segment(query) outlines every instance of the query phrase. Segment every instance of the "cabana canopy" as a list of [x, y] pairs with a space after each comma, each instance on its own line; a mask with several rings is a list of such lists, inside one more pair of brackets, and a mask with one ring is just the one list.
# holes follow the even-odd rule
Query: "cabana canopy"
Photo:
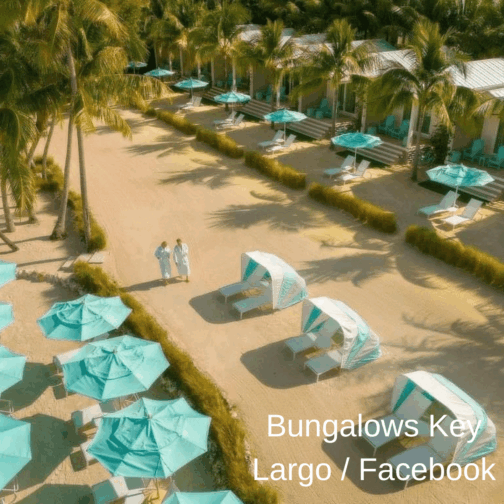
[[242, 281], [247, 281], [253, 284], [257, 284], [262, 280], [271, 280], [272, 301], [273, 309], [282, 309], [293, 305], [301, 301], [308, 296], [305, 280], [288, 264], [273, 254], [257, 251], [242, 253], [241, 262]]
[[[485, 410], [478, 403], [462, 390], [450, 381], [441, 375], [422, 371], [418, 371], [401, 375], [395, 381], [392, 399], [392, 411], [396, 410], [411, 394], [420, 393], [445, 406], [452, 414], [454, 419], [461, 420], [464, 426], [463, 435], [456, 438], [457, 442], [451, 463], [465, 465], [495, 451], [497, 445], [495, 424], [487, 417]], [[471, 424], [473, 431], [480, 420], [481, 422], [474, 441], [469, 443], [473, 436], [469, 427]]]
[[343, 333], [343, 345], [340, 351], [342, 358], [341, 369], [354, 369], [374, 360], [381, 356], [379, 337], [371, 330], [366, 322], [356, 313], [344, 303], [327, 297], [318, 297], [320, 298], [307, 299], [303, 301], [302, 318], [302, 331], [322, 333], [330, 336], [340, 329]]

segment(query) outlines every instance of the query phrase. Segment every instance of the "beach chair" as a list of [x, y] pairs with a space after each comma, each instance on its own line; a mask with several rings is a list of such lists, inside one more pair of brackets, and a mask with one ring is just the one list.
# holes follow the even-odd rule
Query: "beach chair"
[[[426, 471], [429, 471], [430, 463], [435, 464], [444, 464], [449, 461], [456, 447], [458, 439], [450, 435], [446, 436], [442, 433], [440, 429], [436, 429], [435, 434], [428, 443], [412, 448], [392, 457], [388, 461], [394, 468], [394, 472], [399, 471], [401, 478], [405, 483], [405, 489], [412, 478], [412, 468], [415, 467], [415, 472], [418, 477], [421, 463], [426, 467]], [[450, 425], [453, 420], [448, 416], [440, 425], [444, 432], [450, 433]]]
[[421, 418], [432, 403], [432, 400], [427, 397], [420, 392], [412, 392], [395, 412], [378, 420], [380, 427], [375, 436], [370, 436], [363, 432], [363, 438], [374, 448], [373, 457], [374, 457], [378, 449], [393, 440], [402, 437], [407, 430], [405, 424], [406, 420], [416, 420], [419, 431], [419, 436], [429, 434], [429, 424], [419, 420]]
[[338, 181], [343, 181], [343, 186], [346, 182], [355, 180], [361, 178], [363, 178], [365, 173], [369, 166], [370, 162], [369, 160], [362, 160], [359, 165], [356, 169], [354, 173], [344, 173], [339, 177]]
[[372, 126], [367, 128], [366, 133], [372, 135], [376, 135], [377, 133], [377, 128], [376, 126]]
[[338, 175], [344, 172], [348, 172], [352, 170], [355, 160], [354, 156], [348, 155], [344, 160], [340, 167], [336, 168], [331, 168], [327, 169], [324, 171], [324, 175], [328, 176], [330, 178], [334, 176]]
[[148, 486], [148, 481], [141, 478], [134, 478], [130, 477], [116, 476], [92, 486], [91, 489], [94, 499], [94, 504], [105, 504], [114, 502], [118, 499], [139, 495], [145, 498], [144, 492]]
[[503, 168], [504, 162], [504, 146], [500, 146], [498, 150], [497, 154], [494, 155], [487, 158], [486, 159], [486, 164], [491, 167], [499, 168]]
[[14, 407], [12, 401], [8, 399], [4, 399], [0, 398], [0, 413], [10, 416], [14, 413]]
[[271, 153], [271, 152], [275, 152], [280, 150], [284, 150], [290, 148], [290, 147], [295, 140], [296, 139], [296, 135], [291, 134], [283, 144], [274, 145], [267, 148], [266, 150]]
[[326, 117], [331, 118], [332, 116], [332, 112], [328, 102], [327, 98], [323, 98], [319, 106], [315, 111], [315, 117], [317, 118], [321, 118]]
[[81, 444], [80, 445], [80, 449], [83, 456], [84, 462], [86, 467], [93, 463], [97, 461], [97, 459], [92, 455], [88, 452], [88, 449], [91, 444], [93, 440], [94, 439], [90, 439], [85, 442]]
[[483, 203], [483, 201], [472, 198], [464, 209], [460, 215], [455, 215], [442, 219], [444, 223], [452, 225], [452, 231], [458, 225], [473, 220]]
[[464, 149], [463, 154], [463, 159], [469, 159], [474, 162], [482, 155], [484, 147], [484, 139], [477, 139], [472, 142], [471, 148]]
[[222, 129], [235, 128], [241, 125], [242, 122], [244, 118], [244, 114], [239, 114], [236, 118], [234, 122], [219, 124], [221, 125], [217, 125], [217, 129]]
[[451, 151], [448, 155], [446, 160], [446, 164], [459, 164], [461, 160], [462, 154], [460, 151]]
[[312, 372], [316, 374], [316, 380], [318, 383], [320, 375], [340, 367], [342, 358], [341, 353], [337, 350], [332, 350], [320, 356], [312, 358], [305, 362], [304, 368], [309, 368]]
[[381, 133], [390, 134], [391, 131], [394, 131], [395, 117], [394, 115], [389, 115], [385, 120], [385, 121], [378, 126], [378, 131]]
[[227, 285], [219, 289], [219, 293], [224, 296], [225, 302], [227, 302], [227, 298], [246, 291], [254, 287], [250, 283], [245, 281], [246, 282], [239, 282], [232, 284]]
[[397, 129], [392, 129], [389, 131], [389, 135], [393, 137], [399, 139], [403, 139], [407, 134], [408, 136], [409, 128], [409, 120], [403, 120], [399, 128]]
[[271, 292], [266, 292], [256, 297], [250, 297], [233, 303], [233, 307], [240, 313], [240, 319], [242, 319], [243, 315], [248, 312], [261, 307], [271, 302]]
[[228, 123], [232, 123], [234, 120], [237, 113], [237, 111], [232, 111], [230, 115], [225, 119], [218, 119], [213, 121], [214, 126], [215, 125], [218, 125]]
[[200, 106], [201, 105], [202, 97], [200, 96], [196, 96], [198, 97], [195, 97], [189, 102], [179, 107], [179, 111], [192, 109]]
[[286, 346], [293, 352], [293, 361], [298, 353], [299, 353], [315, 347], [315, 342], [318, 336], [314, 333], [309, 332], [303, 335], [291, 338], [286, 341]]
[[84, 430], [97, 427], [99, 422], [98, 420], [106, 414], [116, 411], [113, 401], [106, 401], [108, 402], [99, 403], [83, 409], [75, 411], [71, 413], [71, 419], [75, 429], [76, 434], [79, 435]]
[[53, 363], [55, 367], [58, 374], [63, 372], [62, 371], [62, 366], [67, 362], [76, 354], [82, 349], [80, 348], [76, 348], [76, 349], [57, 355], [53, 357]]
[[261, 148], [266, 148], [279, 143], [280, 142], [284, 141], [284, 134], [283, 130], [278, 130], [275, 134], [272, 140], [260, 142], [258, 145]]
[[456, 205], [457, 197], [456, 193], [453, 191], [449, 191], [442, 199], [438, 204], [425, 207], [419, 209], [417, 213], [425, 215], [429, 217], [433, 216], [439, 213], [446, 212], [452, 212], [456, 211], [457, 207]]

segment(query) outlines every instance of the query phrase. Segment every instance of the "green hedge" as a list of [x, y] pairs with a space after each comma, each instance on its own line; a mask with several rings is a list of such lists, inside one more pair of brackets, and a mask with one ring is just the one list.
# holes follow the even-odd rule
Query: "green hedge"
[[415, 247], [422, 252], [433, 256], [449, 264], [462, 269], [481, 279], [486, 283], [494, 286], [500, 289], [504, 290], [504, 263], [500, 261], [496, 258], [474, 247], [465, 245], [458, 241], [449, 240], [441, 237], [434, 230], [419, 226], [412, 225], [408, 227], [405, 236], [406, 242]]
[[341, 209], [349, 213], [356, 218], [373, 228], [386, 233], [395, 233], [397, 230], [397, 223], [395, 214], [369, 202], [360, 199], [348, 193], [341, 192], [331, 187], [326, 186], [316, 183], [312, 183], [309, 188], [309, 196], [314, 199], [326, 205]]
[[74, 267], [75, 276], [79, 284], [89, 293], [107, 297], [119, 295], [125, 304], [133, 310], [125, 323], [128, 330], [145, 339], [159, 342], [170, 364], [168, 373], [175, 381], [200, 412], [212, 418], [211, 430], [220, 448], [230, 489], [246, 504], [278, 504], [278, 496], [275, 490], [256, 481], [250, 473], [246, 459], [245, 430], [241, 422], [232, 416], [229, 407], [220, 390], [211, 379], [196, 367], [188, 354], [176, 346], [169, 338], [168, 334], [134, 297], [122, 290], [101, 268], [79, 261]]
[[244, 150], [240, 147], [237, 144], [233, 139], [223, 134], [220, 134], [205, 128], [199, 128], [196, 135], [197, 140], [205, 143], [222, 153], [232, 158], [237, 159], [242, 158], [244, 154]]
[[[47, 161], [46, 180], [39, 176], [36, 177], [37, 190], [47, 192], [60, 194], [64, 186], [64, 176], [62, 170], [54, 161], [52, 157], [48, 157]], [[68, 204], [73, 211], [73, 217], [74, 225], [81, 238], [84, 239], [84, 227], [81, 196], [77, 193], [73, 191], [69, 191]], [[91, 212], [90, 217], [91, 237], [88, 246], [88, 252], [93, 252], [105, 249], [107, 244], [106, 234], [96, 221]], [[35, 171], [38, 175], [42, 173], [42, 157], [38, 156], [35, 160]]]
[[165, 110], [155, 110], [156, 117], [166, 123], [172, 126], [186, 134], [193, 135], [197, 133], [198, 126], [188, 120], [184, 117]]
[[278, 160], [269, 158], [256, 151], [249, 151], [245, 153], [245, 164], [250, 167], [271, 178], [280, 182], [286, 186], [295, 189], [304, 189], [306, 186], [306, 174], [298, 171], [292, 167], [281, 163]]

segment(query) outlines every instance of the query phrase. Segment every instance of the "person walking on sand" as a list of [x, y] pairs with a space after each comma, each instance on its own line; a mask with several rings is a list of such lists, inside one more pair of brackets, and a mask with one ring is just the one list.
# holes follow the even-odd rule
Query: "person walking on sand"
[[189, 282], [190, 268], [188, 254], [189, 250], [187, 244], [183, 243], [181, 239], [176, 240], [177, 245], [173, 249], [175, 265], [176, 264], [179, 276], [186, 275], [186, 282]]
[[161, 273], [164, 285], [167, 285], [169, 279], [171, 275], [171, 268], [170, 259], [171, 251], [166, 241], [163, 241], [159, 247], [156, 250], [154, 255], [158, 259], [161, 271]]

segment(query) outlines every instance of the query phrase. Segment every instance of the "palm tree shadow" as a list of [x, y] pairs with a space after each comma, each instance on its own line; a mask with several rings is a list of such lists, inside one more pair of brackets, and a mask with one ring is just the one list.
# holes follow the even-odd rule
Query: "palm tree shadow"
[[90, 487], [86, 485], [45, 484], [39, 488], [34, 492], [17, 503], [18, 504], [40, 504], [44, 503], [59, 504], [91, 504], [94, 502]]
[[203, 185], [211, 189], [217, 189], [228, 186], [232, 183], [232, 178], [237, 174], [235, 169], [223, 165], [213, 164], [215, 165], [199, 166], [193, 169], [175, 172], [171, 172], [171, 175], [160, 182], [162, 184], [173, 184], [177, 185], [187, 183], [192, 183], [196, 185]]

